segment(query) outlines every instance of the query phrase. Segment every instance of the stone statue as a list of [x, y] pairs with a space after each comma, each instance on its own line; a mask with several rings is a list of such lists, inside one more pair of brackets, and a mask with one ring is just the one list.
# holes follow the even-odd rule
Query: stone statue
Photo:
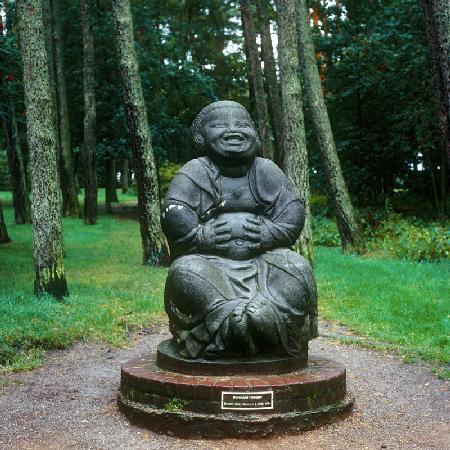
[[218, 101], [204, 108], [193, 122], [192, 134], [202, 156], [188, 162], [177, 173], [168, 190], [162, 210], [162, 226], [169, 242], [173, 260], [166, 283], [165, 294], [165, 306], [170, 322], [170, 327], [180, 355], [185, 358], [205, 358], [250, 357], [258, 355], [289, 355], [296, 357], [307, 355], [308, 341], [317, 336], [317, 295], [312, 269], [308, 261], [290, 249], [302, 230], [305, 217], [304, 207], [290, 181], [273, 162], [256, 156], [261, 144], [253, 122], [247, 110], [238, 103], [230, 101]]

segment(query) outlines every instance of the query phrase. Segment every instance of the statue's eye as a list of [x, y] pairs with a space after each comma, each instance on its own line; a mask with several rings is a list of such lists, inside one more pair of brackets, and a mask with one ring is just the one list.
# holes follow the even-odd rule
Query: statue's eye
[[222, 128], [227, 126], [226, 124], [222, 123], [211, 123], [209, 126], [212, 128]]
[[246, 122], [238, 122], [236, 125], [240, 127], [247, 128], [245, 127], [249, 127], [251, 126], [250, 123]]

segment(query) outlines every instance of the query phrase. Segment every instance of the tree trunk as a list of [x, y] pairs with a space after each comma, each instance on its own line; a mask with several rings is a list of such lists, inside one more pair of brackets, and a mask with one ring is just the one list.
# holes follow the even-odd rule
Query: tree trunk
[[258, 119], [259, 133], [262, 144], [262, 155], [264, 158], [273, 159], [273, 148], [269, 123], [269, 115], [265, 95], [263, 78], [261, 69], [261, 65], [252, 15], [250, 0], [240, 0], [241, 9], [242, 25], [245, 39], [248, 51], [248, 61], [250, 68], [250, 77], [252, 82], [255, 99], [255, 103]]
[[[7, 85], [3, 79], [4, 75], [2, 70], [0, 70], [0, 84], [3, 87], [5, 96], [0, 106], [0, 114], [2, 118], [7, 153], [8, 165], [15, 217], [15, 222], [17, 225], [22, 224], [31, 223], [31, 205], [29, 200], [26, 174], [15, 109], [15, 104], [11, 94], [8, 95]], [[5, 1], [4, 6], [4, 10], [8, 18], [7, 25], [7, 33], [11, 33], [12, 24], [9, 19], [10, 15]], [[0, 32], [0, 41], [3, 45], [4, 34]], [[3, 21], [0, 15], [0, 24], [4, 30]]]
[[443, 215], [447, 211], [445, 211], [447, 203], [449, 183], [448, 182], [449, 178], [448, 177], [447, 164], [445, 150], [442, 146], [441, 149], [440, 173], [440, 188], [441, 211]]
[[442, 141], [447, 157], [447, 164], [450, 169], [450, 4], [449, 0], [422, 0], [422, 5], [424, 13], [426, 29], [430, 53], [435, 86], [435, 96], [438, 109], [439, 122], [442, 135]]
[[60, 164], [61, 184], [63, 203], [63, 214], [72, 217], [79, 218], [81, 214], [78, 198], [74, 171], [73, 158], [71, 151], [69, 120], [64, 68], [61, 22], [61, 0], [50, 0], [53, 29], [53, 42], [55, 77], [57, 111], [58, 127], [60, 143]]
[[24, 224], [31, 223], [31, 206], [26, 183], [25, 167], [20, 140], [14, 104], [13, 100], [9, 100], [9, 111], [2, 110], [3, 127], [5, 136], [8, 160], [8, 164], [15, 217], [15, 224]]
[[60, 180], [62, 179], [59, 172], [61, 153], [61, 147], [58, 124], [58, 120], [57, 113], [58, 115], [56, 92], [56, 80], [54, 58], [55, 50], [54, 52], [53, 32], [52, 9], [52, 0], [42, 0], [42, 13], [45, 37], [45, 45], [47, 53], [48, 69], [51, 97], [52, 95], [52, 101], [55, 106], [52, 111], [53, 115], [54, 126], [56, 130], [56, 156], [58, 165], [57, 168]]
[[355, 252], [359, 254], [364, 253], [364, 241], [360, 230], [343, 175], [332, 132], [326, 105], [321, 86], [321, 79], [317, 66], [315, 52], [310, 30], [309, 19], [307, 12], [307, 0], [300, 0], [298, 4], [297, 20], [298, 34], [298, 45], [305, 91], [311, 116], [313, 128], [321, 155], [328, 184], [329, 194], [336, 213], [338, 227], [340, 234], [343, 252]]
[[9, 237], [4, 219], [3, 211], [1, 203], [0, 204], [0, 244], [4, 244], [10, 242], [11, 239]]
[[124, 158], [123, 160], [122, 158], [121, 177], [120, 179], [122, 191], [124, 194], [128, 192], [129, 184], [129, 162], [128, 158]]
[[96, 117], [95, 94], [94, 63], [95, 59], [94, 48], [94, 40], [92, 27], [91, 6], [91, 0], [81, 0], [81, 19], [83, 39], [83, 57], [84, 61], [83, 65], [84, 87], [84, 144], [83, 148], [84, 164], [84, 184], [85, 188], [84, 207], [84, 222], [87, 224], [96, 224], [97, 220], [97, 181], [95, 159], [95, 125]]
[[308, 157], [306, 145], [302, 99], [302, 90], [298, 74], [299, 59], [298, 59], [296, 23], [296, 13], [295, 0], [276, 0], [278, 28], [278, 46], [282, 103], [283, 123], [284, 165], [287, 175], [293, 182], [300, 197], [304, 203], [306, 214], [306, 219], [303, 231], [298, 242], [298, 248], [301, 254], [313, 262], [314, 257], [311, 226]]
[[[247, 83], [249, 94], [249, 110], [250, 114], [253, 118], [257, 116], [256, 109], [256, 105], [254, 87], [252, 79], [251, 71], [249, 66], [247, 63]], [[243, 48], [244, 47], [245, 60], [249, 62], [249, 52], [247, 43], [244, 38]]]
[[267, 0], [257, 0], [257, 6], [260, 26], [261, 42], [262, 58], [264, 62], [264, 72], [268, 97], [268, 107], [274, 139], [276, 153], [275, 160], [280, 167], [283, 168], [283, 153], [282, 130], [281, 103], [276, 70], [276, 66], [273, 49], [270, 27], [270, 23], [267, 10], [270, 6]]
[[117, 193], [117, 177], [116, 160], [112, 158], [111, 166], [111, 170], [110, 174], [111, 176], [112, 196], [112, 201], [115, 202], [119, 202], [118, 196]]
[[117, 202], [118, 200], [116, 190], [116, 176], [115, 161], [111, 158], [107, 158], [105, 161], [105, 211], [108, 215], [112, 213], [112, 202]]
[[33, 249], [35, 272], [35, 281], [34, 290], [35, 294], [49, 294], [60, 299], [68, 294], [63, 261], [63, 249], [61, 219], [61, 201], [57, 168], [56, 150], [57, 142], [55, 125], [53, 120], [55, 107], [50, 86], [48, 58], [46, 52], [43, 20], [40, 0], [17, 0], [19, 24], [27, 123], [27, 134], [32, 174], [32, 183]]
[[143, 251], [143, 262], [147, 265], [157, 266], [166, 263], [168, 256], [167, 244], [161, 228], [160, 219], [160, 207], [159, 188], [157, 178], [157, 170], [154, 157], [151, 138], [139, 72], [139, 68], [133, 38], [133, 22], [129, 0], [113, 0], [113, 15], [115, 23], [117, 48], [119, 63], [119, 70], [124, 88], [124, 95], [130, 136], [133, 147], [137, 182], [139, 217]]

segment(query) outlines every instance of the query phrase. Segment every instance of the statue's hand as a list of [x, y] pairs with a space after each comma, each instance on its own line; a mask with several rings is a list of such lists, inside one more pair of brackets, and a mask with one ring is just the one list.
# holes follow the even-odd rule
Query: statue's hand
[[268, 220], [261, 217], [255, 218], [247, 218], [246, 223], [242, 226], [245, 230], [245, 235], [248, 240], [252, 242], [248, 246], [248, 248], [253, 249], [269, 249], [275, 247], [277, 243], [269, 229], [267, 224]]
[[221, 220], [216, 221], [212, 220], [207, 222], [199, 227], [199, 230], [197, 236], [197, 240], [199, 249], [204, 251], [225, 250], [228, 248], [228, 243], [231, 239], [231, 229], [228, 225], [227, 221]]

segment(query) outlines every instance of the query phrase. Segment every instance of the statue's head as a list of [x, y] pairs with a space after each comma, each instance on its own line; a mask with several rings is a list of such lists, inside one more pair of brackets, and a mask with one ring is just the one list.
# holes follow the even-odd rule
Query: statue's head
[[231, 163], [251, 160], [255, 157], [257, 152], [261, 145], [254, 123], [248, 111], [239, 103], [232, 101], [219, 101], [211, 104], [202, 109], [194, 121], [191, 128], [194, 141], [197, 147], [200, 148], [202, 153], [214, 160], [218, 160]]

